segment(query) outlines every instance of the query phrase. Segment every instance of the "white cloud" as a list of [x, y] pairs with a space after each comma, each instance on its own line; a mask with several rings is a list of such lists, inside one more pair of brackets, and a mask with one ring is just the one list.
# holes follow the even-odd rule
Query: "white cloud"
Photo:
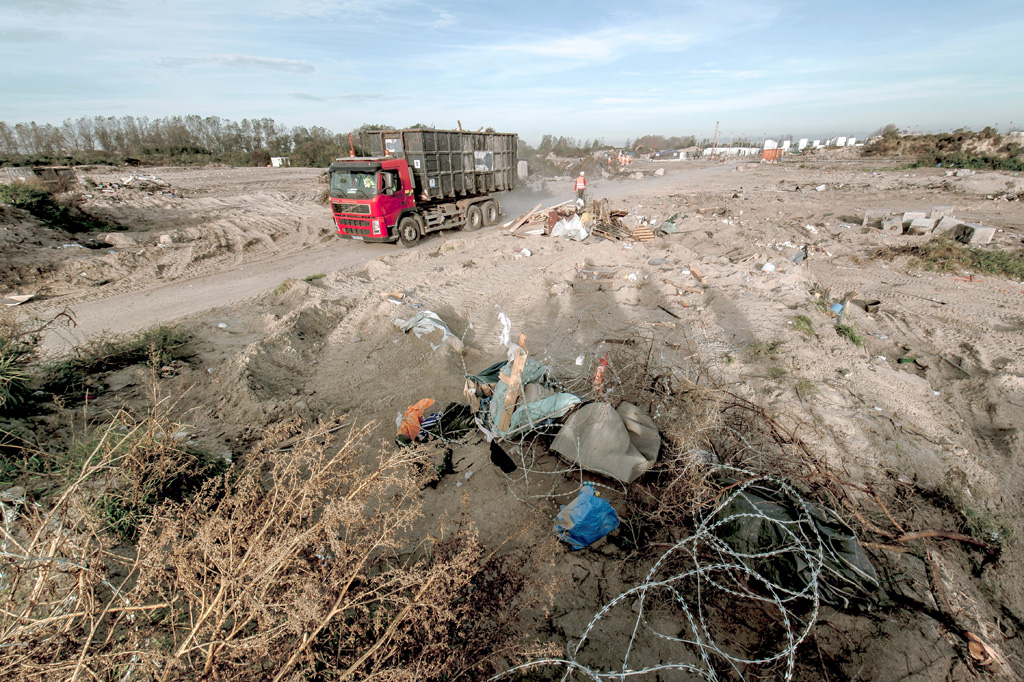
[[434, 28], [449, 28], [455, 26], [458, 22], [458, 18], [450, 12], [443, 10], [434, 9], [433, 12], [437, 17], [432, 24]]
[[199, 57], [165, 57], [158, 60], [159, 65], [174, 68], [203, 64], [218, 64], [235, 68], [246, 69], [272, 70], [293, 73], [306, 73], [315, 71], [315, 67], [310, 63], [305, 61], [263, 57], [250, 55], [236, 54], [221, 54]]

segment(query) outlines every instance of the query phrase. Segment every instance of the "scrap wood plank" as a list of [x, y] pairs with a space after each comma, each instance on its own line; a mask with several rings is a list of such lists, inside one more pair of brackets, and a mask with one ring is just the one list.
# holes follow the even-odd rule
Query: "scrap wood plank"
[[510, 232], [513, 233], [518, 229], [540, 208], [542, 204], [539, 204], [532, 209], [532, 210], [518, 218], [509, 229]]
[[705, 292], [699, 289], [694, 288], [678, 284], [667, 279], [662, 279], [663, 282], [668, 284], [681, 291], [701, 295]]
[[689, 269], [691, 273], [698, 282], [703, 283], [705, 281], [703, 276], [695, 267], [691, 265]]
[[515, 350], [511, 370], [509, 376], [499, 372], [499, 379], [506, 383], [507, 387], [498, 427], [499, 431], [507, 431], [510, 425], [513, 412], [522, 391], [522, 375], [528, 355], [525, 348], [525, 334], [520, 334], [519, 345]]
[[620, 241], [622, 239], [616, 235], [606, 231], [603, 228], [593, 227], [592, 232], [606, 238], [616, 241]]

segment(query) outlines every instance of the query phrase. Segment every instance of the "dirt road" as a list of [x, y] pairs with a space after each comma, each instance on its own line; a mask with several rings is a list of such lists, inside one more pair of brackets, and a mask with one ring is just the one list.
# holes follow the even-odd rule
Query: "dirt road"
[[[163, 194], [134, 194], [119, 202], [99, 209], [124, 224], [144, 224], [150, 229], [121, 236], [133, 251], [135, 241], [142, 242], [143, 250], [132, 254], [126, 249], [97, 260], [111, 266], [92, 276], [101, 286], [77, 288], [38, 306], [40, 314], [53, 314], [66, 307], [73, 312], [76, 323], [72, 330], [58, 329], [44, 339], [44, 351], [60, 352], [102, 332], [125, 333], [180, 319], [213, 308], [229, 306], [269, 293], [286, 280], [357, 267], [374, 258], [399, 253], [401, 246], [367, 244], [334, 237], [328, 210], [312, 201], [316, 194], [319, 172], [315, 169], [217, 169], [194, 172], [176, 168], [164, 168], [145, 175], [156, 175], [182, 196], [166, 199]], [[732, 172], [736, 164], [697, 164], [674, 168], [671, 174], [647, 179], [642, 190], [647, 194], [703, 184]], [[530, 208], [535, 201], [557, 201], [556, 194], [520, 194], [500, 196], [506, 214], [513, 216]], [[637, 183], [594, 179], [591, 193], [616, 200], [637, 191]], [[122, 176], [109, 174], [94, 177], [100, 183], [117, 182]], [[448, 232], [424, 239], [419, 248], [429, 248], [431, 241], [452, 235]], [[87, 266], [75, 261], [81, 278], [97, 265]], [[472, 239], [474, 235], [460, 234], [459, 239]], [[160, 243], [161, 234], [169, 237], [168, 243]]]

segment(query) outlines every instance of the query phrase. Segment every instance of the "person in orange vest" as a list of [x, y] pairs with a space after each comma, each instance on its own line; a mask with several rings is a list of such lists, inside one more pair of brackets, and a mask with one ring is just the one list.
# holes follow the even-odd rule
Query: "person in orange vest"
[[585, 201], [584, 197], [586, 186], [585, 173], [581, 171], [575, 182], [575, 188], [577, 195], [577, 201]]

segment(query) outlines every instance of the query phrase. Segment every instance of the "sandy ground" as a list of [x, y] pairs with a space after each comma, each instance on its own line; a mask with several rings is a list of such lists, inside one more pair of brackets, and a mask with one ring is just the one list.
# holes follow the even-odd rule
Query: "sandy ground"
[[[462, 376], [500, 360], [498, 312], [505, 312], [526, 337], [533, 356], [569, 373], [580, 356], [587, 372], [616, 339], [655, 338], [661, 363], [692, 363], [693, 349], [725, 386], [800, 424], [799, 435], [844, 478], [893, 500], [955, 484], [982, 510], [1008, 520], [1020, 537], [1024, 407], [1024, 283], [966, 273], [939, 274], [870, 257], [878, 248], [927, 240], [860, 226], [865, 210], [928, 211], [934, 206], [953, 206], [956, 217], [999, 227], [993, 248], [1019, 248], [1024, 234], [1021, 204], [989, 198], [1024, 185], [1020, 176], [990, 172], [950, 178], [941, 170], [894, 170], [888, 162], [853, 160], [766, 165], [664, 163], [663, 177], [591, 179], [590, 194], [656, 224], [677, 213], [681, 232], [641, 244], [604, 241], [569, 242], [540, 235], [504, 236], [497, 228], [433, 235], [413, 250], [334, 239], [327, 209], [315, 203], [318, 171], [306, 169], [156, 169], [177, 196], [143, 194], [100, 206], [113, 217], [138, 227], [109, 249], [53, 248], [59, 239], [21, 246], [18, 258], [45, 255], [44, 271], [11, 270], [7, 289], [40, 295], [24, 311], [45, 316], [66, 307], [74, 311], [78, 328], [46, 339], [50, 351], [102, 330], [124, 331], [177, 320], [195, 332], [197, 357], [164, 385], [168, 391], [186, 391], [180, 403], [197, 441], [215, 452], [236, 458], [267, 423], [345, 413], [353, 424], [374, 423], [373, 442], [391, 441], [396, 415], [424, 396], [443, 404], [462, 401]], [[914, 613], [854, 616], [828, 611], [814, 641], [832, 679], [911, 680], [974, 679], [978, 674], [960, 641], [933, 619]], [[1002, 657], [1001, 677], [1024, 676], [1020, 627], [1024, 627], [1024, 558], [1013, 540], [997, 565], [979, 568], [966, 549], [952, 542], [936, 547], [954, 607]], [[472, 442], [455, 451], [456, 473], [423, 494], [429, 522], [465, 507], [487, 538], [553, 515], [574, 484], [551, 477], [549, 493], [534, 499], [535, 486], [509, 481], [489, 462], [486, 443]], [[595, 550], [552, 557], [569, 586], [537, 631], [561, 644], [576, 637], [605, 598], [628, 586], [625, 554], [609, 543]], [[466, 345], [462, 354], [397, 331], [391, 320], [410, 316], [422, 307], [436, 312]], [[908, 556], [874, 552], [892, 587], [934, 605], [923, 563]], [[817, 305], [811, 290], [856, 293], [847, 318], [867, 340], [861, 349], [834, 334], [835, 321]], [[135, 369], [106, 378], [110, 389], [96, 407], [141, 399], [146, 391]], [[909, 502], [901, 508], [922, 525], [963, 526], [955, 511], [916, 513]], [[547, 205], [571, 198], [571, 179], [548, 184]], [[534, 195], [505, 198], [511, 216], [543, 200]], [[595, 662], [613, 666], [622, 643], [611, 637]], [[28, 230], [23, 216], [3, 216], [7, 236]], [[815, 336], [794, 329], [796, 315], [811, 317]], [[798, 266], [788, 259], [806, 243], [810, 257]], [[880, 300], [878, 312], [868, 314], [858, 302]], [[406, 295], [398, 304], [380, 297], [388, 291]], [[515, 247], [527, 247], [533, 256], [516, 257]], [[819, 679], [809, 667], [797, 679]]]

